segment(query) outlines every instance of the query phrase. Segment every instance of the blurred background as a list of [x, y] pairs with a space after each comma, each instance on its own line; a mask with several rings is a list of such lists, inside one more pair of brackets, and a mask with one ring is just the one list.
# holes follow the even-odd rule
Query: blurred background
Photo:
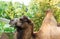
[[[60, 23], [60, 0], [0, 0], [0, 37], [3, 37], [5, 36], [10, 39], [13, 39], [13, 34], [15, 30], [13, 27], [9, 27], [10, 25], [9, 24], [9, 20], [14, 18], [18, 18], [24, 15], [28, 17], [33, 21], [34, 25], [34, 31], [38, 31], [41, 26], [43, 20], [46, 14], [45, 15], [45, 11], [49, 8], [53, 10], [54, 11], [54, 15], [58, 23]], [[1, 38], [1, 39], [2, 39], [3, 38]]]

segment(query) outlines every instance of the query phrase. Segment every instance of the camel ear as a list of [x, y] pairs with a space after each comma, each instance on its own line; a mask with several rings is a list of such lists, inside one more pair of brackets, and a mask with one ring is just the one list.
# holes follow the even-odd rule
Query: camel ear
[[31, 23], [31, 20], [28, 19], [24, 20], [28, 23]]
[[31, 23], [31, 20], [26, 16], [22, 16], [20, 19], [20, 21], [24, 22]]
[[31, 21], [28, 17], [24, 16], [22, 17], [26, 20], [23, 20], [29, 23], [31, 23]]

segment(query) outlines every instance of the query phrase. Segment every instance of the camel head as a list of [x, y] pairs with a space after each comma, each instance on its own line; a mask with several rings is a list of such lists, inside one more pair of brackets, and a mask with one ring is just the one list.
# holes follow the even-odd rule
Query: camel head
[[10, 23], [9, 24], [15, 27], [20, 29], [24, 29], [29, 27], [29, 25], [33, 25], [33, 24], [30, 19], [27, 18], [29, 17], [23, 16], [20, 18], [18, 18], [10, 20]]

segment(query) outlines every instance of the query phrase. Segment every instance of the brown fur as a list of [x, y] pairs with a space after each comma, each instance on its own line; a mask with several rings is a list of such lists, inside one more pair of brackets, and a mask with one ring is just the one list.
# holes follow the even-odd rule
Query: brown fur
[[47, 14], [43, 21], [42, 25], [37, 35], [37, 39], [60, 39], [60, 27], [57, 27], [57, 23], [54, 17], [52, 12], [49, 10], [48, 10]]
[[16, 27], [16, 32], [14, 38], [15, 39], [35, 39], [36, 35], [36, 33], [33, 33], [33, 24], [31, 20], [29, 20], [26, 16], [22, 16], [24, 17], [14, 20], [11, 20], [10, 23], [12, 25], [16, 25], [13, 27]]

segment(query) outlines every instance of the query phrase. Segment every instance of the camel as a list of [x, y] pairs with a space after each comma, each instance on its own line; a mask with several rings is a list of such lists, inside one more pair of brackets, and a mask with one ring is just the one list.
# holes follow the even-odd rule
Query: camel
[[57, 26], [57, 22], [54, 17], [53, 14], [53, 13], [50, 9], [46, 11], [46, 16], [43, 21], [41, 27], [38, 32], [37, 37], [37, 39], [60, 39], [60, 27]]
[[35, 35], [36, 33], [33, 34], [33, 25], [32, 21], [25, 16], [22, 17], [17, 19], [10, 20], [10, 24], [9, 22], [10, 25], [14, 25], [14, 26], [16, 29], [15, 36], [14, 34], [14, 39], [34, 39], [35, 37]]
[[41, 27], [37, 33], [34, 33], [33, 30], [33, 23], [31, 22], [32, 21], [27, 18], [28, 17], [23, 17], [16, 20], [12, 20], [11, 19], [10, 24], [14, 25], [15, 28], [16, 26], [16, 32], [15, 36], [16, 38], [14, 39], [60, 39], [60, 27], [57, 26], [57, 22], [54, 17], [53, 14], [54, 13], [50, 10], [47, 10], [46, 12], [46, 16], [43, 21]]

